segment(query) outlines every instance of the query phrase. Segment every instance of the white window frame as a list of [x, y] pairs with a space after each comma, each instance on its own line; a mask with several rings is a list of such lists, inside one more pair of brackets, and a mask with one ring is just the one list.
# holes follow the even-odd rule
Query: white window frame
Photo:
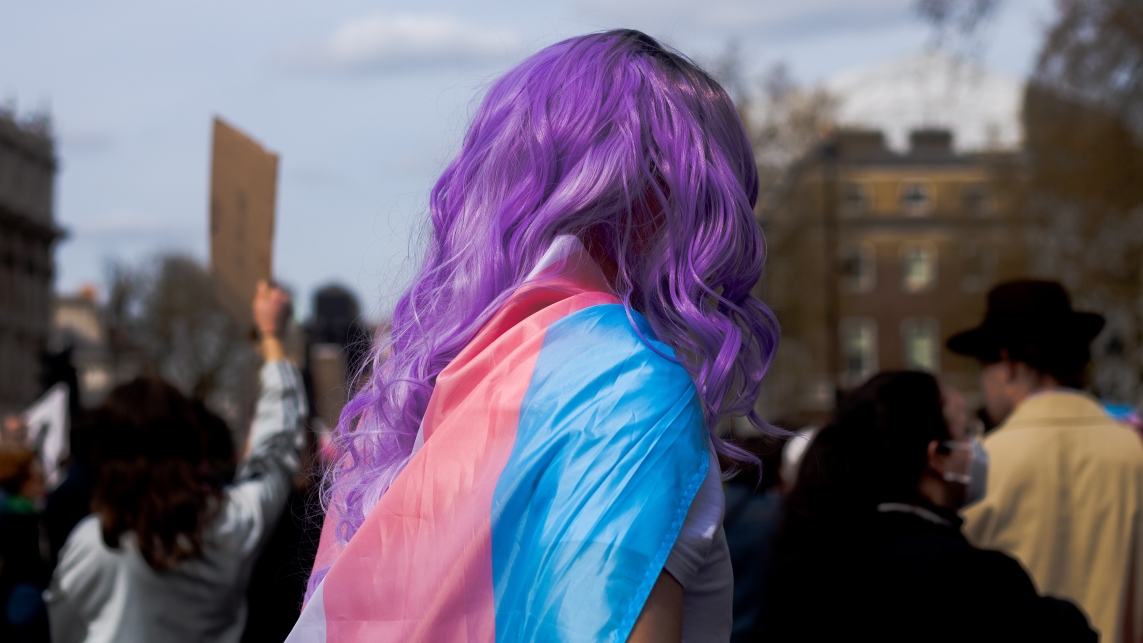
[[876, 288], [877, 280], [877, 260], [876, 247], [870, 242], [848, 242], [842, 244], [839, 250], [839, 268], [843, 268], [850, 257], [852, 253], [858, 255], [857, 259], [862, 264], [862, 274], [857, 278], [853, 278], [841, 270], [840, 281], [843, 291], [854, 293], [870, 293]]
[[[901, 244], [899, 252], [899, 262], [901, 273], [901, 278], [900, 282], [902, 290], [907, 293], [914, 294], [929, 292], [937, 286], [939, 279], [939, 253], [936, 244], [930, 241], [906, 241]], [[931, 274], [929, 279], [923, 283], [911, 285], [909, 281], [909, 272], [906, 258], [916, 249], [925, 250], [930, 258]]]
[[[842, 360], [840, 378], [844, 386], [850, 388], [859, 386], [879, 370], [879, 342], [877, 321], [871, 317], [848, 317], [841, 320], [838, 330], [839, 336], [839, 352]], [[847, 339], [855, 332], [862, 333], [867, 341], [863, 349], [862, 362], [862, 369], [858, 371], [853, 371], [849, 369], [850, 353]]]
[[[997, 279], [999, 264], [999, 256], [996, 248], [969, 242], [962, 249], [962, 281], [961, 285], [964, 291], [976, 293], [987, 291]], [[969, 271], [969, 265], [973, 260], [973, 255], [977, 256], [976, 262], [980, 264], [978, 273]]]
[[[865, 183], [858, 181], [847, 181], [842, 183], [839, 197], [840, 209], [844, 216], [861, 216], [869, 212], [872, 199], [870, 187]], [[851, 203], [848, 198], [851, 190], [860, 195], [859, 199], [855, 203]]]
[[[911, 370], [918, 370], [933, 373], [940, 373], [941, 341], [939, 319], [932, 317], [905, 317], [900, 324], [900, 330], [902, 357], [901, 361], [904, 368]], [[926, 334], [931, 344], [929, 348], [928, 364], [921, 363], [913, 359], [912, 344], [922, 333]]]
[[[917, 217], [930, 215], [935, 209], [935, 190], [932, 182], [926, 179], [909, 179], [901, 182], [898, 193], [898, 203], [901, 210], [906, 216]], [[906, 192], [914, 186], [920, 188], [924, 193], [926, 197], [925, 202], [918, 204], [906, 204], [905, 201]]]

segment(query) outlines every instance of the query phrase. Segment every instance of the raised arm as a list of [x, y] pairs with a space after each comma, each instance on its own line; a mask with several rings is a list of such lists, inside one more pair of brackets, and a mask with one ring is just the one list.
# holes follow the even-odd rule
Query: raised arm
[[235, 546], [253, 551], [276, 522], [287, 500], [292, 476], [300, 470], [299, 450], [303, 444], [303, 432], [307, 409], [302, 379], [296, 367], [285, 357], [281, 342], [281, 336], [290, 313], [290, 298], [284, 291], [260, 281], [253, 306], [254, 319], [260, 333], [265, 362], [260, 373], [261, 386], [254, 419], [249, 432], [245, 454], [238, 468], [235, 485], [227, 490], [227, 503], [224, 520], [219, 525], [220, 537], [231, 540]]
[[[276, 287], [271, 287], [264, 281], [259, 281], [253, 306], [253, 316], [261, 338], [262, 351], [265, 363], [261, 371], [261, 387], [255, 415], [247, 440], [242, 469], [248, 469], [251, 464], [268, 456], [281, 460], [281, 456], [289, 456], [288, 469], [297, 470], [297, 452], [303, 424], [307, 411], [303, 385], [296, 367], [286, 357], [280, 340], [291, 313], [291, 302], [288, 294]], [[256, 475], [256, 471], [244, 471], [240, 470], [240, 477], [244, 472], [247, 477]], [[289, 443], [288, 449], [274, 449]]]

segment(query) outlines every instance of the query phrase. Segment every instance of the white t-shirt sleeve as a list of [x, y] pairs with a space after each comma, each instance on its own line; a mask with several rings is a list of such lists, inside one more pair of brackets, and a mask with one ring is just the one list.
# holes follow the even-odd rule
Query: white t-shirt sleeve
[[710, 465], [706, 478], [695, 495], [677, 539], [664, 567], [685, 589], [707, 559], [718, 530], [722, 524], [724, 500], [717, 457], [712, 453], [710, 457]]
[[302, 431], [307, 410], [302, 379], [296, 368], [287, 361], [266, 362], [261, 371], [261, 389], [251, 430], [249, 453], [240, 464], [235, 484], [226, 490], [222, 516], [215, 524], [212, 535], [215, 545], [223, 549], [245, 553], [253, 552], [272, 527], [284, 507], [289, 493], [291, 476], [300, 469], [299, 451], [304, 435]]
[[683, 587], [683, 643], [723, 643], [730, 638], [733, 625], [733, 571], [723, 525], [725, 503], [717, 457], [712, 453], [707, 476], [693, 500], [677, 540], [670, 553], [664, 567]]
[[101, 613], [106, 605], [123, 592], [116, 592], [118, 567], [116, 557], [122, 557], [122, 552], [111, 552], [103, 545], [101, 527], [98, 515], [92, 515], [80, 521], [70, 534], [60, 555], [60, 560], [44, 596], [48, 612], [52, 643], [79, 643], [89, 638], [89, 626]]

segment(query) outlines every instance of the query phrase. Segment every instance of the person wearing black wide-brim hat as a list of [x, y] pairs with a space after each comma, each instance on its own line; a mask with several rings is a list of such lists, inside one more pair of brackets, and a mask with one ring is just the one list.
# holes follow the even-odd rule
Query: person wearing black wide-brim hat
[[987, 490], [983, 500], [965, 510], [965, 534], [977, 547], [1004, 551], [1022, 561], [1042, 593], [1072, 599], [1085, 610], [1104, 641], [1137, 641], [1143, 638], [1143, 520], [1143, 440], [1130, 428], [1117, 423], [1094, 398], [1080, 391], [1090, 356], [1090, 345], [1105, 324], [1098, 314], [1075, 311], [1064, 288], [1055, 282], [1024, 280], [1000, 284], [989, 293], [987, 314], [982, 324], [948, 339], [949, 350], [977, 358], [981, 364], [981, 386], [987, 413], [999, 426], [983, 440], [990, 460]]
[[976, 357], [984, 366], [982, 385], [987, 411], [993, 424], [1000, 424], [1023, 398], [1042, 389], [1062, 386], [1081, 388], [1085, 369], [1090, 359], [1090, 344], [1103, 328], [1105, 319], [1101, 315], [1073, 310], [1067, 293], [1059, 283], [1047, 281], [1021, 280], [998, 285], [989, 293], [986, 317], [981, 325], [953, 336], [948, 342], [948, 348], [955, 353]]

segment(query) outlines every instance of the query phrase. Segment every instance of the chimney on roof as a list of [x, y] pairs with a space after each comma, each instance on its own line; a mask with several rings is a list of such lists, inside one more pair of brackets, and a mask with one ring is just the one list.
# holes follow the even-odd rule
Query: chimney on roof
[[96, 304], [98, 300], [98, 287], [91, 283], [86, 283], [81, 285], [76, 294], [77, 297]]
[[845, 159], [867, 159], [879, 157], [885, 155], [888, 151], [886, 147], [883, 133], [878, 130], [844, 129], [836, 132], [835, 140], [839, 157]]
[[952, 133], [946, 129], [921, 129], [910, 132], [910, 156], [935, 157], [945, 157], [954, 155], [952, 147]]

